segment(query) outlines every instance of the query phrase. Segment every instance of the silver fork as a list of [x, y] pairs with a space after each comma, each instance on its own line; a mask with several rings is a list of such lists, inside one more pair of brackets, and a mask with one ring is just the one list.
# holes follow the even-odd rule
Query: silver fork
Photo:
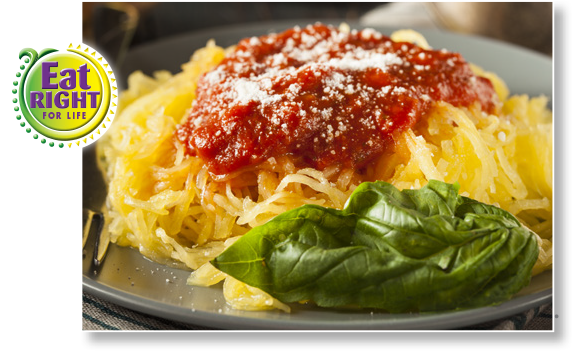
[[84, 251], [84, 258], [87, 252], [92, 248], [93, 264], [96, 268], [102, 265], [109, 243], [109, 234], [105, 228], [105, 220], [103, 213], [84, 208], [83, 213], [84, 222], [83, 229], [82, 248]]

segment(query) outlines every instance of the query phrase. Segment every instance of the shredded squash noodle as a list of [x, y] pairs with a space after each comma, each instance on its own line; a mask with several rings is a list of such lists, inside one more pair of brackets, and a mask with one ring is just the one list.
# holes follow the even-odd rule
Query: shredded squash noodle
[[[547, 107], [547, 97], [510, 96], [507, 87], [500, 78], [475, 66], [471, 67], [476, 74], [490, 79], [501, 102], [500, 114], [496, 115], [486, 114], [478, 107], [455, 107], [445, 102], [436, 102], [428, 115], [414, 126], [397, 136], [395, 144], [361, 171], [333, 166], [320, 171], [309, 168], [297, 168], [289, 157], [271, 158], [255, 166], [249, 166], [227, 175], [224, 179], [213, 179], [200, 157], [187, 155], [184, 147], [173, 134], [192, 105], [199, 76], [215, 67], [232, 48], [224, 50], [211, 41], [205, 47], [197, 51], [176, 76], [162, 70], [151, 77], [135, 71], [128, 79], [128, 88], [120, 97], [118, 116], [111, 129], [98, 143], [98, 160], [108, 183], [108, 194], [105, 211], [108, 221], [109, 240], [119, 245], [136, 247], [144, 256], [161, 263], [171, 260], [184, 263], [191, 271], [188, 284], [207, 286], [223, 281], [224, 296], [232, 307], [245, 310], [278, 309], [288, 311], [289, 307], [261, 291], [244, 284], [215, 269], [209, 262], [249, 229], [263, 224], [277, 215], [305, 204], [312, 204], [341, 209], [352, 192], [363, 181], [383, 180], [401, 189], [419, 189], [431, 179], [460, 184], [460, 194], [490, 204], [496, 205], [510, 212], [539, 236], [540, 255], [532, 273], [537, 274], [552, 267], [552, 113]], [[421, 46], [429, 47], [424, 38], [417, 33], [401, 30], [393, 35], [394, 40], [412, 41]]]

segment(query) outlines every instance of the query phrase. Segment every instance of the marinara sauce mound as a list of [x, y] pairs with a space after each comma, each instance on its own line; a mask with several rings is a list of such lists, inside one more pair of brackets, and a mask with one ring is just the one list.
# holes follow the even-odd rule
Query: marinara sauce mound
[[331, 26], [316, 24], [303, 28], [295, 27], [281, 33], [243, 39], [229, 55], [215, 68], [200, 78], [192, 108], [184, 123], [178, 126], [177, 137], [185, 145], [187, 153], [202, 158], [213, 175], [225, 175], [246, 166], [258, 164], [271, 157], [291, 156], [300, 167], [310, 167], [320, 170], [334, 164], [358, 169], [394, 143], [394, 134], [414, 126], [429, 110], [435, 101], [444, 101], [456, 106], [469, 106], [477, 102], [485, 112], [492, 113], [497, 109], [497, 98], [491, 82], [485, 78], [476, 76], [460, 54], [441, 50], [425, 50], [411, 43], [397, 42], [371, 29], [353, 30], [348, 33]]

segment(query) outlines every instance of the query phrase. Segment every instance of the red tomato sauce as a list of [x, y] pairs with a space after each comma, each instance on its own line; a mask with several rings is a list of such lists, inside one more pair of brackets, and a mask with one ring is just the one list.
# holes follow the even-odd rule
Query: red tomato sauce
[[246, 166], [258, 164], [272, 157], [290, 155], [302, 167], [311, 167], [321, 170], [333, 164], [360, 169], [394, 142], [393, 134], [411, 127], [426, 114], [435, 101], [444, 101], [456, 106], [469, 106], [478, 101], [484, 111], [490, 113], [495, 111], [497, 98], [491, 82], [472, 73], [467, 62], [459, 54], [441, 50], [425, 50], [411, 43], [398, 43], [370, 29], [344, 33], [333, 27], [317, 24], [303, 28], [294, 28], [281, 33], [244, 39], [237, 44], [236, 50], [225, 58], [217, 67], [200, 78], [192, 108], [184, 123], [178, 126], [177, 135], [190, 155], [197, 155], [204, 160], [210, 172], [215, 175], [225, 175]]

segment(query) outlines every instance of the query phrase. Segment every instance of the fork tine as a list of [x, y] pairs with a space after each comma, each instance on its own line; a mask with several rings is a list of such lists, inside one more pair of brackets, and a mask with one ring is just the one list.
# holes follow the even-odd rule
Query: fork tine
[[98, 213], [97, 218], [98, 224], [96, 230], [97, 234], [97, 238], [94, 251], [94, 262], [96, 266], [100, 266], [104, 260], [109, 244], [109, 234], [105, 226], [105, 218], [102, 213]]
[[82, 248], [86, 249], [85, 248], [86, 244], [91, 230], [94, 212], [88, 209], [83, 208], [83, 229]]

